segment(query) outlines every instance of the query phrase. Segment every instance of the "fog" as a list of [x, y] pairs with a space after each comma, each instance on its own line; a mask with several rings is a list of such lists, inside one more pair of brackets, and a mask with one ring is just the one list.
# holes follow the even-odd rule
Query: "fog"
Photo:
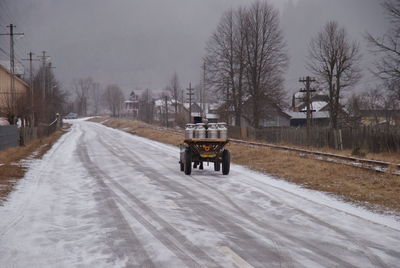
[[[148, 88], [155, 90], [159, 90], [165, 87], [172, 74], [176, 71], [184, 87], [190, 82], [198, 83], [201, 76], [201, 68], [205, 44], [216, 27], [223, 12], [232, 7], [249, 4], [249, 0], [72, 0], [65, 1], [47, 0], [0, 0], [0, 23], [2, 32], [7, 32], [6, 24], [13, 23], [17, 26], [16, 31], [25, 33], [24, 37], [16, 41], [16, 54], [18, 59], [26, 58], [26, 53], [32, 51], [39, 55], [44, 49], [51, 56], [56, 75], [66, 89], [70, 86], [73, 79], [90, 76], [104, 85], [115, 83], [126, 91]], [[382, 34], [388, 26], [378, 0], [300, 0], [294, 1], [277, 0], [271, 1], [281, 12], [281, 24], [286, 41], [290, 64], [286, 74], [285, 90], [290, 93], [298, 89], [301, 85], [298, 81], [299, 77], [310, 74], [305, 68], [309, 39], [318, 32], [328, 20], [336, 20], [346, 28], [351, 38], [360, 42], [363, 56], [364, 77], [357, 87], [357, 92], [366, 88], [375, 81], [367, 71], [373, 58], [367, 50], [363, 36], [367, 31], [373, 34]], [[8, 50], [8, 36], [0, 36], [0, 45], [4, 50]], [[7, 59], [6, 53], [0, 53], [0, 59]]]

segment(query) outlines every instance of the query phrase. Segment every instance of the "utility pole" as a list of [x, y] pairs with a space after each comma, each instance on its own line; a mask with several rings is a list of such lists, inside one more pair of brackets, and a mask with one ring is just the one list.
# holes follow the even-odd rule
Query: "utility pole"
[[49, 87], [47, 91], [49, 92], [47, 92], [51, 99], [52, 99], [54, 94], [53, 95], [54, 91], [54, 85], [49, 83], [52, 81], [49, 81], [49, 76], [47, 74], [47, 70], [54, 69], [57, 67], [53, 66], [52, 67], [52, 62], [50, 61], [48, 65], [47, 67], [46, 65], [46, 82], [49, 86]]
[[32, 62], [35, 61], [39, 61], [39, 59], [33, 59], [33, 57], [31, 57], [35, 54], [31, 52], [28, 53], [29, 58], [27, 59], [22, 59], [24, 60], [28, 60], [29, 62], [30, 80], [30, 88], [31, 112], [31, 126], [33, 127], [35, 124], [34, 119], [35, 121], [34, 108], [34, 99], [33, 80], [33, 69]]
[[192, 96], [194, 95], [193, 90], [192, 86], [191, 88], [191, 83], [189, 83], [188, 93], [187, 94], [189, 97], [189, 122], [192, 122]]
[[23, 33], [14, 33], [14, 29], [16, 26], [12, 24], [8, 25], [7, 28], [9, 28], [9, 33], [4, 34], [0, 34], [1, 35], [6, 35], [10, 36], [10, 63], [11, 83], [10, 87], [11, 95], [11, 109], [13, 120], [13, 124], [15, 124], [16, 106], [16, 101], [15, 80], [15, 64], [14, 43], [14, 36], [22, 36], [25, 34]]
[[47, 72], [46, 63], [48, 57], [49, 59], [49, 56], [46, 56], [46, 51], [42, 51], [42, 56], [40, 56], [40, 59], [42, 63], [42, 96], [43, 102], [45, 102], [46, 96], [46, 76]]
[[202, 111], [202, 115], [204, 119], [206, 117], [205, 110], [205, 88], [206, 72], [206, 63], [207, 62], [203, 61], [203, 76], [202, 91], [201, 95]]
[[168, 96], [166, 95], [164, 96], [165, 106], [165, 116], [166, 126], [168, 129]]
[[300, 92], [305, 92], [306, 94], [305, 101], [306, 105], [306, 109], [307, 125], [307, 138], [309, 145], [310, 143], [310, 129], [312, 121], [312, 113], [316, 111], [311, 109], [311, 93], [316, 91], [315, 89], [311, 89], [311, 83], [317, 81], [313, 78], [310, 78], [309, 76], [298, 79], [300, 80], [298, 81], [305, 84], [305, 89], [300, 90]]

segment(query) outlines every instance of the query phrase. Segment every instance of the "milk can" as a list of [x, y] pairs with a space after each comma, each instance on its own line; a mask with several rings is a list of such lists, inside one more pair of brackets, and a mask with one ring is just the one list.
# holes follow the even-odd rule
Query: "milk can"
[[227, 139], [227, 132], [226, 123], [218, 123], [218, 128], [219, 138], [222, 139]]
[[194, 124], [186, 124], [185, 133], [185, 139], [193, 139], [194, 137]]
[[206, 136], [206, 130], [203, 123], [198, 123], [200, 124], [196, 124], [196, 127], [194, 131], [195, 135], [195, 138], [204, 139]]
[[207, 137], [211, 139], [217, 139], [218, 137], [218, 131], [217, 124], [213, 123], [209, 123], [211, 124], [208, 124]]

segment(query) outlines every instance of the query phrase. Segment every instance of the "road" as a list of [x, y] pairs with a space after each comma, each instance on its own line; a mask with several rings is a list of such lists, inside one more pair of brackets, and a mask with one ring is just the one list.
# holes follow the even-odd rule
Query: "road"
[[400, 223], [393, 218], [372, 213], [337, 200], [325, 194], [304, 189], [266, 175], [251, 171], [241, 166], [233, 165], [229, 177], [215, 173], [211, 165], [203, 171], [194, 170], [191, 176], [185, 176], [179, 169], [177, 148], [106, 127], [99, 124], [82, 121], [74, 121], [72, 130], [63, 136], [43, 158], [32, 162], [25, 178], [21, 180], [7, 202], [0, 209], [0, 267], [254, 267], [400, 267]]

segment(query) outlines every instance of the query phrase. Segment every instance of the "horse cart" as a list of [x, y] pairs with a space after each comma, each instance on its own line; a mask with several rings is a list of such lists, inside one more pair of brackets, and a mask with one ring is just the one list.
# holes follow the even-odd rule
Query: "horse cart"
[[215, 171], [220, 171], [222, 166], [222, 175], [228, 175], [230, 170], [230, 151], [224, 147], [229, 141], [227, 137], [226, 123], [211, 123], [207, 124], [199, 123], [197, 124], [187, 124], [185, 131], [185, 140], [180, 146], [180, 170], [184, 172], [186, 175], [190, 175], [192, 171], [192, 168], [198, 168], [202, 171], [204, 163], [213, 163]]

